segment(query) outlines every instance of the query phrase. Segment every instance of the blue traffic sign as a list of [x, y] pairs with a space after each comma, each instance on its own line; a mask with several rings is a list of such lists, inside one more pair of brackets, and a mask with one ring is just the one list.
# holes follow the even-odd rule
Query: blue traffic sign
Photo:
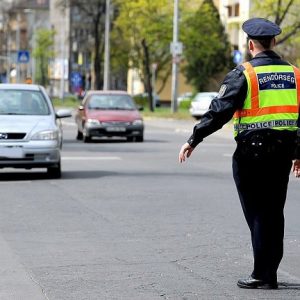
[[73, 87], [81, 87], [82, 83], [82, 75], [78, 72], [72, 72], [70, 78], [71, 82]]
[[25, 50], [20, 50], [19, 52], [18, 50], [17, 57], [17, 62], [20, 63], [28, 63], [30, 59], [30, 55], [29, 51]]
[[241, 51], [237, 50], [234, 50], [233, 53], [233, 62], [236, 64], [238, 64], [242, 62], [242, 55]]

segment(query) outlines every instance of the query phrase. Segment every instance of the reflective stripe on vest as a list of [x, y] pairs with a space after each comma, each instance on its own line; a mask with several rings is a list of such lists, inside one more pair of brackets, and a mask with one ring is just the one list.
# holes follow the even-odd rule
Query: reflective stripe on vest
[[258, 122], [254, 123], [242, 124], [235, 124], [234, 128], [236, 129], [234, 130], [242, 130], [261, 129], [266, 128], [285, 127], [292, 127], [297, 126], [297, 120], [274, 120], [272, 121]]
[[245, 100], [243, 109], [237, 111], [234, 116], [234, 122], [235, 136], [241, 131], [246, 130], [265, 128], [296, 130], [299, 113], [300, 99], [300, 70], [293, 66], [288, 65], [278, 66], [264, 66], [254, 67], [248, 62], [243, 64], [245, 69], [244, 73], [247, 79], [248, 85], [248, 91], [246, 100]]

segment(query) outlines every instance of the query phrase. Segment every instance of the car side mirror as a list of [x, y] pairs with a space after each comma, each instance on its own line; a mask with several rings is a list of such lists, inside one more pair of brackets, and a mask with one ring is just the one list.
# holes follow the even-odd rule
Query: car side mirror
[[61, 109], [57, 111], [56, 114], [56, 118], [62, 118], [71, 117], [72, 115], [70, 110], [68, 109]]
[[143, 111], [144, 109], [144, 107], [142, 106], [137, 106], [137, 108], [139, 111]]

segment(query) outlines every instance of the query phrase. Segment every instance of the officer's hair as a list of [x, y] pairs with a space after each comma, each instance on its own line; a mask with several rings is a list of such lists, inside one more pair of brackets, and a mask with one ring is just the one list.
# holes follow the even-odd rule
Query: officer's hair
[[266, 50], [270, 50], [271, 48], [271, 43], [273, 39], [272, 37], [271, 39], [267, 39], [253, 40], [253, 41], [256, 45], [260, 45], [262, 47]]

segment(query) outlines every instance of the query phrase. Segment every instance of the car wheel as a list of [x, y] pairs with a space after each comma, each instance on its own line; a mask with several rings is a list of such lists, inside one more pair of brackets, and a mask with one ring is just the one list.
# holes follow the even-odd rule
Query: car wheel
[[137, 136], [136, 138], [136, 142], [143, 142], [144, 140], [144, 138], [142, 134], [141, 136]]
[[83, 138], [83, 136], [82, 131], [81, 133], [78, 129], [76, 139], [78, 140], [82, 140]]
[[47, 173], [50, 178], [61, 178], [61, 164], [59, 161], [58, 163], [54, 165], [47, 168]]

